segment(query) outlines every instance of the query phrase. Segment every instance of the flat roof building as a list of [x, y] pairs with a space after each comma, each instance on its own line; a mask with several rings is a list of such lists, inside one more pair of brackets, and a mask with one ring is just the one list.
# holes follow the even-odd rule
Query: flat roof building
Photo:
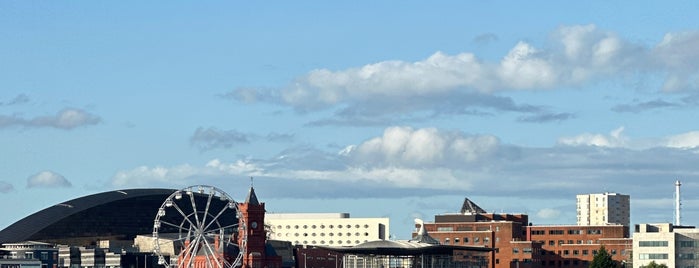
[[617, 193], [603, 193], [599, 194], [585, 194], [577, 195], [577, 225], [584, 226], [595, 226], [613, 224], [618, 224], [629, 227], [630, 225], [630, 196]]
[[633, 239], [633, 267], [639, 267], [644, 266], [653, 261], [658, 264], [664, 264], [670, 267], [677, 267], [681, 268], [694, 267], [699, 267], [699, 254], [697, 250], [699, 247], [699, 230], [692, 226], [675, 226], [671, 223], [661, 223], [657, 224], [636, 224]]
[[270, 230], [270, 238], [276, 240], [288, 241], [295, 245], [336, 246], [352, 246], [371, 241], [384, 239], [388, 239], [389, 229], [389, 218], [351, 218], [349, 213], [267, 213], [265, 216], [265, 223]]

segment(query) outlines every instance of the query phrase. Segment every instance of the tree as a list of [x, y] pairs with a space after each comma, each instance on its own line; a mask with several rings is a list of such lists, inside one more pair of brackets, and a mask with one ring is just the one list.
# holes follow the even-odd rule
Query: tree
[[613, 260], [611, 255], [607, 252], [604, 246], [601, 246], [597, 253], [595, 255], [592, 261], [589, 266], [589, 268], [614, 268], [618, 267], [617, 263]]
[[669, 267], [665, 264], [659, 264], [654, 261], [652, 261], [646, 265], [640, 267], [643, 268], [667, 268]]

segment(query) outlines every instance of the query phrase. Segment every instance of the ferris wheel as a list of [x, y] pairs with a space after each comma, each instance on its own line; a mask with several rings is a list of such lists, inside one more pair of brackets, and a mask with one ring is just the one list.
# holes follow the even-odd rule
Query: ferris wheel
[[[246, 237], [239, 236], [239, 229], [246, 226], [236, 202], [224, 192], [214, 186], [197, 185], [178, 190], [168, 196], [158, 210], [153, 224], [154, 252], [158, 257], [158, 264], [163, 265], [167, 268], [191, 268], [195, 266], [210, 268], [230, 268], [240, 266], [244, 253], [242, 244], [246, 243]], [[248, 232], [240, 232], [244, 236]]]

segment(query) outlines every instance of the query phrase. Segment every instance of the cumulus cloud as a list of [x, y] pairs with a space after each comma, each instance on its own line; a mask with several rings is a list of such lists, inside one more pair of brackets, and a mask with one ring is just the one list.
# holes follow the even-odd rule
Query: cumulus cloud
[[[546, 109], [539, 105], [518, 103], [503, 95], [516, 91], [549, 90], [619, 82], [641, 84], [643, 88], [656, 88], [661, 92], [697, 92], [699, 88], [699, 31], [668, 33], [656, 44], [643, 44], [634, 42], [614, 32], [605, 30], [593, 25], [561, 26], [552, 31], [547, 42], [537, 45], [524, 41], [517, 42], [497, 60], [485, 60], [470, 52], [450, 54], [438, 51], [421, 60], [413, 61], [392, 60], [375, 62], [339, 70], [321, 69], [312, 70], [295, 78], [287, 84], [272, 88], [241, 88], [225, 93], [224, 97], [246, 102], [270, 102], [290, 107], [303, 112], [328, 109], [334, 111], [333, 117], [317, 119], [307, 124], [313, 126], [338, 125], [354, 125], [371, 126], [412, 123], [430, 120], [431, 116], [450, 115], [487, 116], [504, 112], [515, 113], [518, 122], [533, 123], [555, 123], [576, 118], [576, 114], [556, 108]], [[634, 113], [657, 109], [692, 106], [689, 102], [674, 102], [657, 99], [623, 104], [612, 107], [612, 111]], [[490, 42], [496, 38], [491, 34], [476, 38]]]
[[9, 183], [4, 181], [0, 181], [0, 193], [7, 193], [13, 191], [14, 189], [13, 185]]
[[552, 220], [556, 219], [561, 215], [561, 211], [557, 209], [549, 208], [543, 208], [536, 212], [536, 216], [541, 219], [548, 220]]
[[4, 128], [16, 126], [27, 127], [49, 127], [68, 130], [83, 126], [99, 124], [102, 120], [97, 116], [81, 109], [73, 108], [67, 108], [60, 111], [55, 115], [51, 116], [40, 116], [28, 119], [17, 115], [13, 115], [9, 116], [5, 115], [0, 115], [0, 128]]
[[[292, 147], [269, 159], [248, 158], [229, 161], [214, 159], [204, 165], [144, 166], [118, 172], [109, 181], [113, 187], [182, 186], [206, 182], [218, 185], [232, 183], [238, 178], [265, 178], [278, 189], [313, 189], [323, 184], [322, 191], [303, 192], [319, 198], [354, 197], [376, 194], [385, 197], [402, 196], [411, 191], [434, 194], [457, 193], [476, 191], [482, 195], [525, 196], [530, 191], [548, 191], [557, 197], [573, 195], [582, 192], [597, 192], [609, 189], [623, 189], [637, 193], [657, 197], [659, 193], [652, 192], [653, 186], [662, 184], [662, 178], [698, 179], [695, 168], [699, 153], [687, 149], [696, 147], [699, 142], [699, 134], [691, 132], [648, 140], [636, 140], [625, 135], [623, 126], [607, 134], [586, 134], [560, 139], [558, 147], [532, 148], [502, 144], [496, 136], [468, 134], [460, 131], [395, 126], [386, 128], [382, 134], [359, 143], [348, 145], [338, 152], [325, 151], [306, 146]], [[279, 196], [295, 196], [298, 194], [280, 192]], [[628, 181], [638, 182], [629, 186]], [[499, 187], [493, 188], [495, 182]]]
[[27, 188], [50, 188], [67, 187], [71, 187], [72, 185], [65, 177], [60, 174], [50, 171], [43, 171], [38, 173], [27, 178]]
[[471, 136], [458, 132], [440, 131], [434, 128], [415, 129], [408, 127], [390, 127], [385, 130], [382, 136], [371, 139], [358, 145], [346, 148], [342, 153], [359, 162], [370, 162], [375, 165], [380, 164], [388, 166], [440, 166], [452, 164], [458, 165], [476, 161], [497, 151], [500, 142], [495, 136]]

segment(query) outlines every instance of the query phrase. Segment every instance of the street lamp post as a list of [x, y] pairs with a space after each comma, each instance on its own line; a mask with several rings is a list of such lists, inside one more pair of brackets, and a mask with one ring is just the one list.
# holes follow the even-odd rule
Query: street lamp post
[[306, 253], [302, 253], [304, 252], [301, 253], [304, 255], [304, 268], [307, 268], [307, 258]]

